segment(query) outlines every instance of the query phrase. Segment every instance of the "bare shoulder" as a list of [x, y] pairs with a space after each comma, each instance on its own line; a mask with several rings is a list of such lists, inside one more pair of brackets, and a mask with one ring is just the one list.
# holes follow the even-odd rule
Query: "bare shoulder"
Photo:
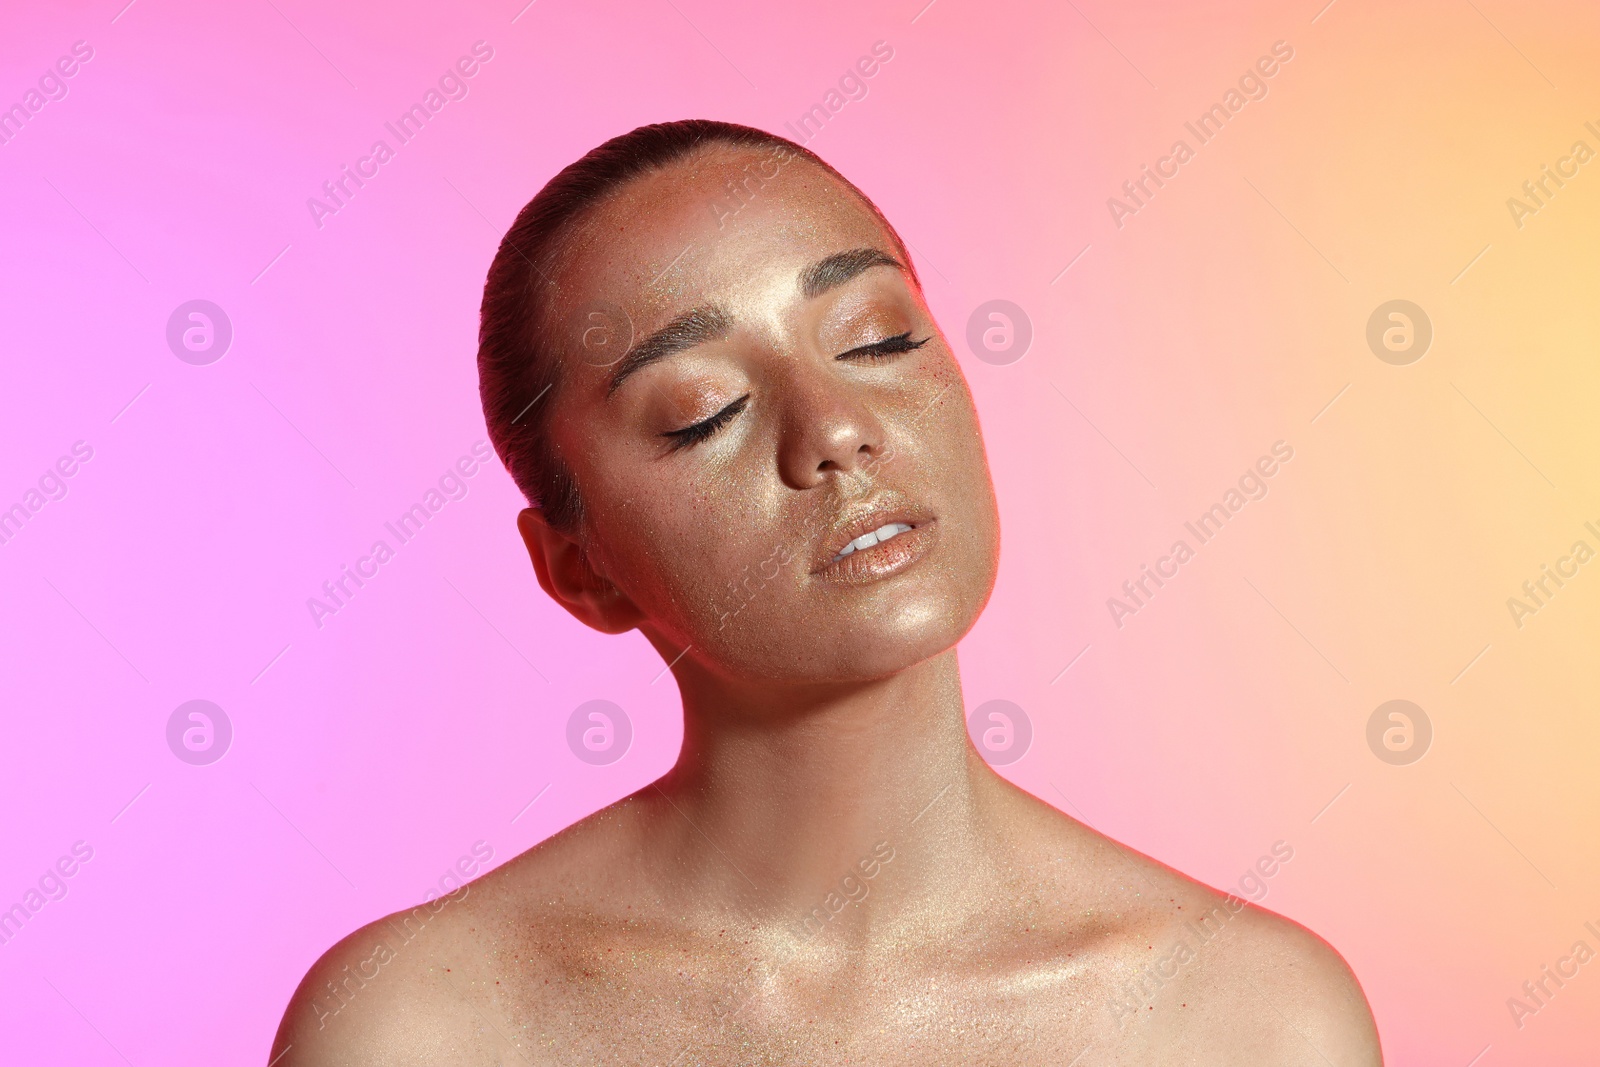
[[1226, 944], [1219, 944], [1218, 963], [1200, 991], [1208, 1002], [1254, 1003], [1246, 1024], [1257, 1042], [1276, 1051], [1276, 1062], [1365, 1067], [1382, 1063], [1375, 1023], [1360, 984], [1345, 960], [1328, 942], [1297, 922], [1243, 901], [1217, 894], [1220, 909], [1234, 911]]
[[1150, 1049], [1186, 1049], [1184, 1062], [1240, 1062], [1327, 1067], [1371, 1067], [1382, 1063], [1376, 1028], [1359, 982], [1343, 958], [1328, 942], [1300, 924], [1230, 894], [1218, 892], [1140, 854], [1129, 853], [1157, 902], [1146, 914], [1143, 964], [1111, 996], [1117, 1029], [1146, 1037]]
[[1300, 924], [1230, 894], [1219, 892], [1051, 808], [1030, 816], [1020, 835], [1035, 858], [1027, 866], [1060, 872], [1050, 877], [1080, 915], [1105, 916], [1097, 925], [1107, 978], [1104, 1022], [1110, 1044], [1138, 1051], [1138, 1063], [1164, 1063], [1177, 1051], [1177, 1062], [1282, 1064], [1357, 1067], [1382, 1064], [1376, 1028], [1360, 984], [1343, 958], [1328, 942]]
[[[464, 1057], [472, 1050], [464, 1036], [477, 1032], [469, 1005], [451, 988], [472, 886], [366, 925], [339, 941], [316, 961], [297, 988], [280, 1025], [271, 1054], [273, 1067], [312, 1067], [474, 1062]], [[456, 983], [471, 981], [469, 973], [454, 977]]]
[[518, 945], [520, 974], [536, 971], [539, 916], [560, 916], [560, 900], [595, 880], [594, 872], [621, 846], [616, 831], [624, 801], [575, 824], [456, 891], [365, 925], [327, 950], [310, 969], [293, 994], [273, 1043], [271, 1067], [348, 1067], [493, 1063], [508, 1050], [504, 945]]

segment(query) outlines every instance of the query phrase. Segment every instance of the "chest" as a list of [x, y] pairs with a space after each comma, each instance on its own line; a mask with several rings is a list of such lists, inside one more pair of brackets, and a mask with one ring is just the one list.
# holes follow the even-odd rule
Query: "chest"
[[891, 958], [856, 965], [763, 958], [759, 954], [705, 957], [679, 951], [678, 958], [637, 950], [571, 959], [502, 983], [499, 1007], [523, 1050], [537, 1049], [551, 1063], [787, 1065], [902, 1064], [930, 1067], [960, 1064], [1068, 1064], [1092, 1042], [1109, 1048], [1118, 1028], [1108, 1006], [1108, 988], [1100, 975], [1078, 968], [959, 967], [946, 971]]

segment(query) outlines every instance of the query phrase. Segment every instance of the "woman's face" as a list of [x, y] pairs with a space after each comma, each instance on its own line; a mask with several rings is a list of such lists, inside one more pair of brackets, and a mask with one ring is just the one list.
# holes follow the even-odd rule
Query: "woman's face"
[[558, 271], [553, 316], [562, 345], [563, 375], [548, 416], [551, 442], [578, 485], [584, 515], [566, 566], [586, 565], [617, 590], [604, 628], [639, 627], [669, 659], [683, 652], [722, 677], [780, 683], [834, 683], [883, 677], [949, 649], [972, 625], [991, 591], [998, 562], [998, 520], [974, 406], [956, 360], [888, 235], [869, 210], [834, 177], [798, 157], [720, 146], [625, 185], [580, 224]]

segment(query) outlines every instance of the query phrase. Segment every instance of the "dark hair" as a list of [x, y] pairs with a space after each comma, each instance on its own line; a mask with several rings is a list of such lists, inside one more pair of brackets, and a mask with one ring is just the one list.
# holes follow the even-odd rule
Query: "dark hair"
[[[626, 183], [714, 145], [770, 149], [778, 156], [803, 158], [837, 178], [867, 206], [887, 230], [909, 271], [914, 270], [899, 236], [870, 199], [813, 152], [785, 138], [750, 127], [712, 120], [684, 120], [643, 126], [606, 141], [557, 173], [522, 210], [504, 237], [489, 270], [481, 306], [478, 360], [481, 399], [490, 438], [501, 460], [532, 507], [540, 508], [550, 526], [566, 532], [579, 527], [582, 505], [575, 480], [547, 439], [548, 414], [560, 381], [559, 339], [549, 322], [563, 250], [572, 231], [590, 210]], [[772, 177], [748, 170], [739, 191], [746, 192]]]

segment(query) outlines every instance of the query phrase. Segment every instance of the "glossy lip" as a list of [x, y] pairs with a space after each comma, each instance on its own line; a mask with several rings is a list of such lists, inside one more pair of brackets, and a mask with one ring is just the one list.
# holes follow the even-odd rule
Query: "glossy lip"
[[[821, 539], [811, 570], [814, 576], [830, 581], [859, 582], [875, 581], [902, 571], [924, 557], [936, 543], [938, 534], [937, 519], [927, 508], [912, 503], [898, 493], [884, 493], [869, 503], [846, 511]], [[854, 539], [890, 523], [901, 523], [913, 527], [886, 541], [838, 559], [839, 552]]]

